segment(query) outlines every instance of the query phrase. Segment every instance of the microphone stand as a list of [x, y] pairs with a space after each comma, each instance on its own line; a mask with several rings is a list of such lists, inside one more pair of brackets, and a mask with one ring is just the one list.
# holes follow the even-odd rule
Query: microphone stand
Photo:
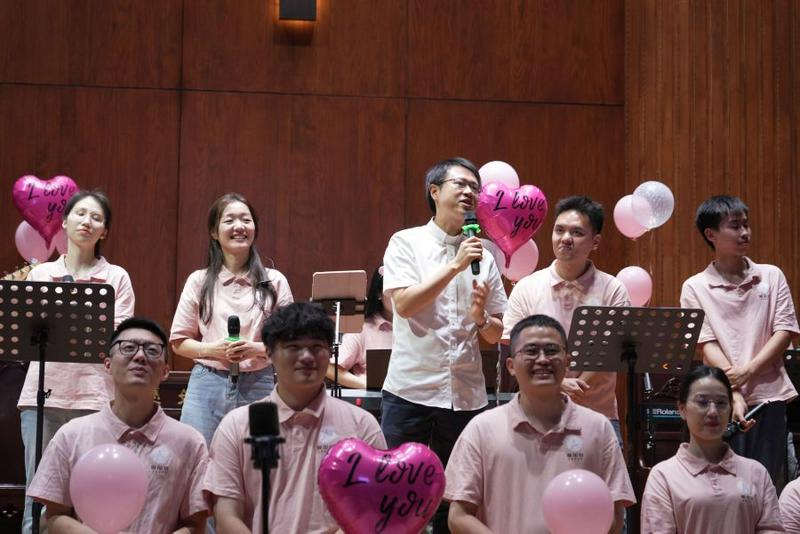
[[269, 530], [269, 504], [271, 491], [270, 480], [270, 475], [271, 469], [276, 468], [280, 457], [278, 446], [286, 440], [278, 435], [266, 435], [264, 436], [252, 436], [245, 439], [245, 443], [251, 444], [252, 448], [252, 459], [255, 468], [262, 470], [262, 533], [268, 534]]

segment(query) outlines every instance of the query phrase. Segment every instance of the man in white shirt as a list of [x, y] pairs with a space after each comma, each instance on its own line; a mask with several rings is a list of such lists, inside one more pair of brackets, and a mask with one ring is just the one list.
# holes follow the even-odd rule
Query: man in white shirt
[[[502, 333], [502, 317], [507, 301], [500, 274], [491, 254], [483, 254], [483, 244], [478, 237], [466, 238], [462, 232], [465, 213], [475, 209], [481, 188], [480, 176], [474, 165], [463, 158], [452, 158], [436, 164], [426, 175], [426, 195], [434, 216], [426, 225], [400, 231], [392, 236], [384, 256], [384, 294], [392, 301], [394, 339], [391, 358], [382, 396], [382, 429], [390, 448], [411, 441], [429, 444], [445, 465], [456, 439], [471, 418], [488, 404], [477, 336], [490, 343], [498, 343]], [[434, 519], [434, 532], [446, 532], [447, 509], [443, 507]], [[479, 261], [480, 273], [473, 276], [469, 265], [474, 261]]]

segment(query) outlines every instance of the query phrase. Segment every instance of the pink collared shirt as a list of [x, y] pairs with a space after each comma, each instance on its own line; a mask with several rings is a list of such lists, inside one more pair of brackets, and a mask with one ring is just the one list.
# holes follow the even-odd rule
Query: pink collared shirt
[[[114, 386], [110, 375], [99, 360], [97, 364], [50, 362], [45, 365], [45, 391], [50, 390], [50, 395], [45, 402], [45, 408], [87, 410], [99, 410], [113, 398]], [[129, 275], [123, 268], [109, 263], [102, 256], [96, 262], [93, 268], [86, 278], [74, 280], [81, 283], [101, 283], [111, 285], [115, 292], [114, 327], [133, 315], [135, 299]], [[27, 280], [43, 282], [60, 282], [64, 276], [70, 275], [65, 263], [65, 255], [54, 261], [41, 264], [34, 268], [28, 275]], [[39, 366], [38, 362], [30, 362], [25, 381], [18, 402], [18, 409], [36, 407]]]
[[97, 445], [118, 443], [132, 450], [144, 462], [149, 479], [144, 507], [138, 518], [124, 532], [148, 534], [167, 534], [176, 530], [181, 520], [208, 510], [202, 491], [202, 483], [208, 458], [204, 437], [196, 430], [169, 417], [158, 407], [149, 421], [143, 427], [135, 429], [128, 426], [111, 411], [110, 404], [106, 404], [100, 412], [71, 420], [61, 428], [47, 446], [36, 474], [27, 491], [27, 496], [40, 501], [49, 501], [68, 507], [73, 506], [70, 494], [70, 475], [74, 466], [83, 455]]
[[[386, 443], [377, 420], [369, 413], [339, 399], [329, 397], [325, 388], [321, 387], [319, 395], [302, 411], [295, 411], [285, 404], [279, 395], [280, 381], [276, 388], [265, 400], [277, 404], [281, 436], [287, 441], [279, 446], [280, 459], [277, 468], [271, 471], [269, 514], [271, 532], [312, 534], [335, 532], [338, 528], [323, 501], [318, 488], [317, 475], [321, 461], [333, 445], [342, 439], [350, 437], [358, 438], [379, 449], [386, 449]], [[220, 424], [213, 438], [210, 450], [211, 459], [203, 487], [213, 504], [216, 496], [234, 499], [242, 503], [244, 511], [244, 523], [254, 532], [261, 532], [261, 471], [254, 468], [251, 459], [251, 447], [243, 442], [250, 434], [248, 405], [229, 412]]]
[[[187, 338], [207, 342], [214, 342], [228, 336], [227, 329], [229, 315], [237, 315], [240, 320], [240, 338], [252, 341], [261, 341], [261, 327], [271, 313], [273, 302], [268, 295], [263, 309], [254, 304], [253, 286], [247, 276], [236, 276], [223, 266], [217, 280], [213, 297], [213, 313], [208, 323], [204, 323], [200, 318], [200, 295], [206, 271], [205, 269], [195, 271], [188, 277], [175, 313], [170, 334], [170, 342]], [[284, 275], [275, 269], [267, 269], [267, 276], [277, 295], [276, 308], [293, 303], [293, 297], [287, 280]], [[265, 359], [248, 359], [240, 363], [240, 372], [250, 372], [260, 370], [268, 366]], [[220, 370], [228, 371], [228, 364], [217, 360], [196, 359], [198, 363]]]
[[[458, 410], [477, 410], [487, 405], [486, 387], [479, 347], [477, 326], [469, 314], [473, 281], [488, 282], [490, 293], [484, 308], [491, 316], [505, 312], [507, 300], [500, 274], [492, 256], [487, 250], [480, 262], [480, 275], [473, 276], [469, 267], [457, 275], [436, 298], [433, 302], [409, 318], [404, 318], [395, 312], [393, 318], [394, 338], [391, 357], [383, 389], [408, 401], [427, 406]], [[403, 230], [393, 234], [384, 255], [384, 294], [391, 298], [394, 290], [418, 284], [430, 278], [434, 273], [456, 257], [460, 243], [466, 238], [462, 235], [449, 236], [431, 219], [427, 225]]]
[[675, 456], [656, 465], [650, 472], [642, 499], [641, 518], [641, 530], [642, 534], [704, 533], [747, 534], [769, 532], [783, 532], [776, 493], [767, 470], [757, 461], [739, 456], [729, 449], [719, 464], [712, 464], [689, 453], [687, 444], [683, 442]]
[[457, 440], [447, 465], [445, 499], [471, 503], [478, 507], [477, 517], [495, 533], [548, 533], [541, 509], [541, 500], [548, 483], [557, 475], [570, 469], [584, 469], [595, 473], [607, 483], [614, 501], [627, 506], [636, 501], [617, 439], [609, 420], [595, 411], [576, 405], [564, 394], [565, 408], [558, 426], [544, 433], [532, 425], [523, 411], [518, 393], [509, 403], [486, 411], [473, 418]]
[[784, 487], [779, 499], [779, 503], [783, 527], [788, 534], [800, 534], [800, 479], [795, 479]]
[[[376, 349], [392, 349], [392, 324], [377, 313], [366, 320], [361, 332], [357, 334], [345, 334], [342, 338], [342, 343], [339, 350], [339, 366], [358, 376], [364, 375], [366, 371], [366, 351]], [[334, 363], [333, 356], [330, 361]]]
[[[719, 274], [712, 261], [705, 270], [686, 280], [683, 284], [680, 301], [683, 308], [700, 308], [706, 313], [698, 343], [716, 341], [733, 365], [743, 365], [751, 361], [776, 331], [786, 331], [796, 334], [800, 333], [790, 290], [784, 275], [776, 266], [753, 263], [749, 258], [745, 258], [749, 266], [743, 282], [737, 286], [728, 282]], [[742, 386], [741, 391], [749, 405], [754, 405], [766, 400], [788, 401], [796, 397], [797, 393], [786, 372], [782, 358], [777, 358], [754, 375]]]
[[[570, 282], [564, 280], [556, 273], [554, 261], [548, 268], [540, 270], [522, 279], [516, 284], [509, 297], [508, 307], [503, 319], [504, 328], [503, 339], [508, 340], [512, 329], [519, 321], [533, 314], [545, 314], [557, 320], [564, 328], [568, 337], [574, 310], [579, 306], [630, 306], [629, 297], [623, 284], [613, 276], [599, 270], [591, 263], [587, 271], [574, 281]], [[618, 420], [618, 413], [616, 395], [616, 373], [600, 373], [583, 398], [576, 402], [601, 413], [610, 419]], [[579, 377], [579, 372], [568, 372], [567, 376], [572, 378]]]

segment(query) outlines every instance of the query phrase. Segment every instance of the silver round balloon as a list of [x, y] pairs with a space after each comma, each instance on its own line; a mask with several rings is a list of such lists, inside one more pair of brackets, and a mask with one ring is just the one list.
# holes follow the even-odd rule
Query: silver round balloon
[[662, 225], [669, 219], [673, 212], [674, 206], [674, 198], [670, 189], [662, 183], [657, 181], [647, 181], [638, 186], [633, 193], [632, 206], [633, 204], [633, 215], [637, 222], [648, 229], [652, 229]]

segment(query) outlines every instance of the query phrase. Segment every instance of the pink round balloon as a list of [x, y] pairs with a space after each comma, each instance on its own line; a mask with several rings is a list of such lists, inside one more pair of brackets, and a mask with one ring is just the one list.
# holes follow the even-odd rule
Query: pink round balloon
[[612, 496], [606, 483], [597, 474], [581, 469], [575, 469], [561, 473], [551, 480], [544, 492], [541, 503], [545, 523], [553, 534], [604, 534], [608, 532], [614, 520], [614, 505]]
[[49, 247], [53, 238], [61, 228], [63, 210], [69, 198], [79, 190], [73, 180], [66, 176], [57, 176], [47, 180], [41, 180], [37, 177], [32, 175], [25, 175], [15, 181], [12, 191], [12, 198], [15, 205], [27, 222], [36, 229]]
[[490, 183], [495, 183], [502, 184], [510, 188], [515, 189], [520, 186], [518, 175], [512, 166], [502, 161], [490, 161], [482, 166], [479, 171], [483, 188]]
[[445, 485], [444, 469], [438, 457], [425, 445], [418, 443], [407, 443], [391, 450], [377, 450], [359, 439], [350, 438], [339, 441], [331, 448], [321, 463], [318, 473], [318, 483], [322, 497], [331, 513], [345, 533], [350, 534], [381, 532], [387, 534], [408, 534], [420, 532], [434, 514], [443, 496]]
[[516, 282], [520, 280], [524, 277], [535, 271], [539, 258], [539, 252], [535, 241], [530, 240], [515, 252], [511, 259], [509, 267], [503, 269], [503, 275], [510, 280]]
[[15, 241], [16, 247], [20, 255], [29, 263], [40, 263], [46, 261], [51, 255], [55, 246], [48, 247], [45, 241], [31, 225], [24, 221], [17, 227], [15, 234]]
[[628, 238], [634, 239], [644, 234], [648, 229], [641, 225], [636, 219], [633, 212], [633, 195], [626, 195], [619, 200], [615, 206], [613, 214], [614, 221], [619, 231]]
[[81, 521], [99, 533], [116, 533], [130, 526], [142, 510], [145, 500], [149, 481], [146, 467], [136, 454], [120, 444], [110, 443], [96, 446], [84, 454], [73, 467], [70, 479], [70, 497], [77, 514]]
[[64, 254], [67, 252], [68, 244], [68, 239], [65, 231], [63, 228], [53, 237], [53, 243], [56, 249], [60, 254]]
[[544, 194], [537, 186], [527, 185], [514, 189], [498, 183], [491, 183], [483, 188], [479, 196], [476, 212], [482, 231], [486, 233], [502, 251], [505, 256], [505, 268], [509, 267], [511, 258], [520, 247], [530, 240], [533, 235], [541, 226], [547, 214], [547, 200]]
[[649, 273], [641, 267], [635, 266], [630, 266], [622, 269], [615, 277], [621, 281], [628, 291], [632, 306], [643, 306], [647, 304], [652, 296], [653, 284]]

